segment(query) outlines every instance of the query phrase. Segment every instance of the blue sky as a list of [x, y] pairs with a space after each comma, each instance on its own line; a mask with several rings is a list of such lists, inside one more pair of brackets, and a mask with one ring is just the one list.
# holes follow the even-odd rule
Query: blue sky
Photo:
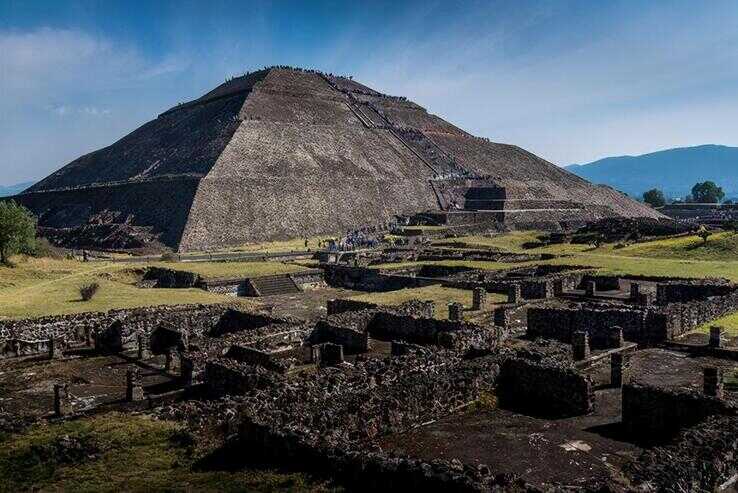
[[476, 1], [236, 2], [30, 1], [0, 0], [0, 185], [41, 178], [80, 155], [109, 144], [179, 102], [195, 98], [232, 75], [268, 65], [287, 64], [350, 75], [383, 92], [405, 96], [472, 133], [500, 142], [514, 143], [558, 164], [582, 163], [610, 155], [637, 154], [665, 148], [710, 143], [738, 145], [738, 1]]

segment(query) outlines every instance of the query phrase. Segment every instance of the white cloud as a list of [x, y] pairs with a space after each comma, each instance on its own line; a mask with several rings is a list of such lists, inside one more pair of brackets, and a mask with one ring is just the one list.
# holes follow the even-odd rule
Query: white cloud
[[12, 97], [15, 104], [32, 102], [39, 97], [44, 98], [69, 92], [78, 92], [83, 89], [88, 94], [93, 94], [97, 91], [107, 91], [139, 85], [141, 81], [181, 71], [187, 67], [187, 61], [173, 56], [160, 60], [151, 60], [144, 56], [135, 48], [81, 31], [42, 28], [28, 32], [0, 32], [0, 93]]

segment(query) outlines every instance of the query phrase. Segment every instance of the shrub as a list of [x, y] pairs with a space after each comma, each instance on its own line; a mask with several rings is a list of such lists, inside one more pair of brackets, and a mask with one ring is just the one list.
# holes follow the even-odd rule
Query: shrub
[[664, 206], [666, 202], [664, 195], [662, 191], [654, 188], [648, 191], [643, 194], [643, 198], [644, 202], [655, 208]]
[[93, 282], [81, 286], [79, 289], [80, 296], [83, 301], [90, 301], [95, 295], [98, 291], [100, 287], [97, 282]]
[[173, 253], [166, 253], [161, 256], [161, 260], [164, 262], [177, 262], [179, 261], [179, 257], [177, 254]]
[[0, 262], [4, 264], [9, 265], [11, 255], [22, 252], [33, 250], [35, 245], [36, 221], [31, 212], [23, 206], [19, 205], [12, 201], [7, 202], [0, 202]]

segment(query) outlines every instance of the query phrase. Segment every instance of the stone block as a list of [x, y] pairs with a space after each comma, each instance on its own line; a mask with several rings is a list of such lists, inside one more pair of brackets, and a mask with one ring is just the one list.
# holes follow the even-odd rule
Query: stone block
[[723, 390], [722, 373], [719, 367], [705, 367], [703, 370], [703, 391], [705, 395], [716, 397], [722, 400], [723, 394]]
[[710, 329], [709, 346], [713, 348], [718, 348], [722, 347], [724, 328], [717, 326], [711, 326]]
[[325, 366], [331, 366], [339, 364], [343, 362], [344, 360], [343, 346], [341, 345], [330, 343], [325, 343], [321, 345], [321, 364]]
[[448, 319], [451, 321], [459, 321], [463, 320], [463, 305], [459, 303], [448, 303]]
[[59, 417], [68, 415], [72, 413], [72, 405], [68, 387], [68, 384], [54, 384], [54, 415]]
[[472, 304], [472, 310], [481, 310], [485, 307], [487, 299], [487, 292], [485, 288], [481, 287], [477, 287], [473, 289]]
[[611, 362], [611, 385], [614, 387], [622, 387], [623, 383], [626, 381], [624, 357], [623, 353], [615, 353], [611, 355], [610, 364]]
[[596, 289], [596, 282], [592, 280], [590, 280], [585, 282], [585, 295], [589, 297], [591, 297], [595, 296], [597, 290]]
[[572, 336], [572, 342], [573, 356], [575, 361], [579, 361], [588, 359], [590, 355], [589, 334], [585, 331], [575, 331]]
[[516, 284], [508, 286], [508, 303], [518, 303], [522, 300], [521, 289], [520, 285]]
[[143, 400], [144, 396], [143, 388], [140, 381], [140, 377], [138, 371], [134, 370], [128, 370], [126, 373], [126, 401], [131, 402]]
[[631, 282], [630, 287], [630, 299], [636, 301], [639, 299], [640, 291], [640, 284]]

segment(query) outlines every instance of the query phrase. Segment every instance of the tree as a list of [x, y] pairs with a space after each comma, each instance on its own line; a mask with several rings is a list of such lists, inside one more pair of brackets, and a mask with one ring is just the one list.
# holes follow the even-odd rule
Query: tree
[[0, 203], [0, 262], [8, 266], [10, 256], [24, 250], [33, 250], [35, 245], [36, 219], [29, 210], [13, 201], [4, 201]]
[[664, 195], [662, 191], [654, 188], [654, 189], [649, 190], [643, 194], [643, 198], [644, 202], [655, 208], [665, 206], [666, 202]]
[[723, 199], [725, 195], [721, 187], [718, 187], [713, 181], [707, 181], [695, 184], [692, 190], [692, 195], [695, 203], [718, 203]]

